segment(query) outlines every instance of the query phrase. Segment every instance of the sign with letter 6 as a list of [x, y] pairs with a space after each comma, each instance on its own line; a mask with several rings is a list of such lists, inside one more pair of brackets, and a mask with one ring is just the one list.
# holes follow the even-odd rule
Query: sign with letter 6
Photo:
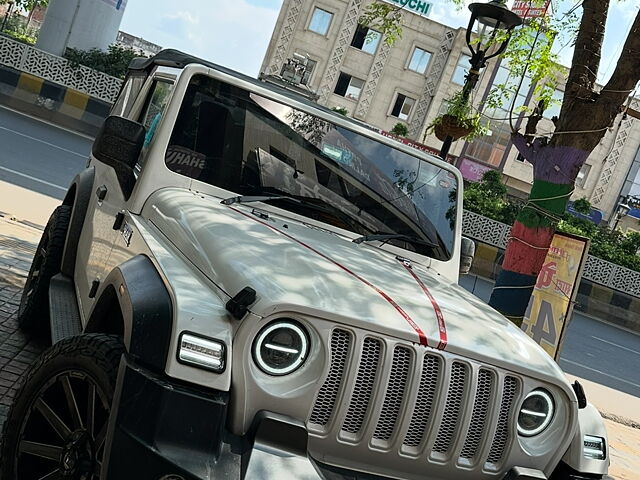
[[563, 338], [569, 323], [587, 255], [590, 239], [558, 232], [554, 236], [538, 278], [526, 312], [521, 328], [540, 345], [554, 359], [558, 360]]

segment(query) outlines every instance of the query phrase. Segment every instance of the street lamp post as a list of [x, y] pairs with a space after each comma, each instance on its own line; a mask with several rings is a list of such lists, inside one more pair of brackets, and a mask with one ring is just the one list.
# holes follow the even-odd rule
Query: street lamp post
[[631, 208], [629, 205], [622, 203], [620, 205], [619, 203], [616, 213], [616, 219], [613, 228], [614, 232], [617, 229], [620, 219], [627, 215], [630, 212]]
[[[465, 78], [465, 83], [463, 87], [463, 100], [467, 102], [480, 77], [480, 70], [485, 67], [488, 60], [504, 52], [508, 45], [513, 29], [522, 24], [522, 19], [506, 7], [506, 0], [493, 0], [488, 3], [473, 3], [469, 5], [471, 16], [466, 33], [466, 42], [471, 55], [470, 63], [471, 68]], [[453, 141], [453, 136], [447, 136], [443, 143], [440, 155], [445, 160]], [[476, 26], [476, 21], [479, 25], [479, 36], [478, 41], [472, 41], [472, 33]]]

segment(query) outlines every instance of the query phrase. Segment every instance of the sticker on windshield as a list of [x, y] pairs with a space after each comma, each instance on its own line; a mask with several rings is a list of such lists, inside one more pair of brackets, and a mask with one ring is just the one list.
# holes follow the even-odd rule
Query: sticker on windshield
[[448, 181], [444, 180], [440, 180], [439, 185], [441, 188], [448, 189], [452, 186], [451, 185]]
[[344, 149], [334, 145], [323, 143], [322, 146], [322, 151], [324, 155], [343, 165], [350, 166], [353, 164], [354, 155], [351, 151]]

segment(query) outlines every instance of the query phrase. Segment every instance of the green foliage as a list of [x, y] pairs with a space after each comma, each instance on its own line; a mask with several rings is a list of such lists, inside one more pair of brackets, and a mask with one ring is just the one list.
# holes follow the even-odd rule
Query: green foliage
[[475, 111], [471, 103], [465, 95], [464, 90], [460, 90], [449, 99], [445, 100], [448, 105], [445, 113], [434, 118], [431, 123], [427, 126], [426, 133], [429, 133], [435, 129], [435, 127], [442, 124], [446, 115], [454, 117], [457, 121], [458, 125], [465, 128], [470, 129], [470, 132], [462, 138], [471, 141], [487, 134], [488, 130], [487, 125], [481, 122], [480, 114]]
[[22, 16], [16, 13], [17, 14], [10, 15], [5, 22], [3, 17], [0, 17], [0, 26], [4, 22], [4, 29], [1, 33], [9, 36], [18, 41], [29, 44], [36, 44], [38, 30], [33, 28], [28, 28], [26, 19]]
[[15, 8], [21, 8], [27, 11], [30, 11], [37, 7], [45, 7], [49, 4], [49, 0], [0, 0], [0, 5], [4, 4], [13, 3]]
[[398, 122], [393, 128], [390, 132], [394, 134], [401, 137], [406, 137], [408, 134], [408, 126], [401, 122]]
[[[640, 255], [636, 254], [640, 248], [640, 233], [634, 232], [625, 234], [618, 230], [614, 231], [606, 226], [599, 226], [588, 220], [565, 213], [556, 226], [557, 231], [586, 237], [591, 239], [590, 254], [633, 270], [640, 271]], [[502, 183], [501, 174], [493, 169], [484, 174], [481, 181], [466, 186], [464, 193], [464, 208], [470, 211], [507, 224], [512, 224], [516, 217], [522, 209], [522, 205], [506, 199], [506, 188]], [[587, 199], [579, 199], [574, 202], [574, 207], [581, 213], [589, 213], [591, 206]]]
[[376, 1], [366, 7], [363, 14], [359, 19], [359, 23], [377, 31], [381, 32], [384, 42], [392, 46], [398, 40], [402, 37], [402, 7], [379, 1]]
[[506, 199], [507, 190], [505, 185], [502, 182], [502, 176], [497, 170], [490, 170], [485, 172], [480, 182], [472, 183], [465, 187], [463, 198], [464, 200], [464, 209], [480, 214], [487, 217], [504, 223], [511, 224], [515, 219], [521, 208], [521, 206]]
[[344, 116], [347, 116], [348, 114], [348, 110], [344, 107], [340, 106], [336, 106], [332, 108], [331, 109], [331, 110]]
[[579, 213], [586, 215], [589, 215], [591, 211], [592, 206], [588, 199], [587, 199], [583, 197], [583, 198], [578, 199], [573, 202], [574, 209]]
[[118, 78], [124, 78], [130, 63], [134, 58], [144, 56], [142, 53], [136, 50], [122, 47], [117, 45], [110, 45], [107, 52], [95, 48], [86, 51], [70, 48], [66, 51], [64, 56], [69, 61], [72, 68], [76, 68], [82, 65], [105, 73]]
[[[552, 52], [553, 41], [559, 37], [565, 48], [575, 40], [580, 23], [576, 8], [555, 16], [551, 15], [533, 19], [527, 19], [523, 25], [513, 30], [507, 49], [502, 55], [509, 67], [511, 74], [507, 83], [494, 86], [487, 99], [486, 106], [493, 109], [504, 105], [506, 99], [513, 98], [515, 91], [521, 89], [520, 79], [526, 74], [531, 77], [531, 84], [535, 84], [534, 99], [536, 104], [543, 99], [547, 107], [553, 103], [552, 96], [563, 69], [558, 63], [558, 55]], [[393, 45], [402, 35], [402, 6], [388, 3], [381, 0], [376, 0], [365, 8], [364, 13], [360, 19], [361, 23], [381, 32], [386, 43]], [[448, 0], [459, 10], [466, 5], [464, 0]], [[504, 35], [497, 35], [492, 41], [500, 44], [505, 39]], [[534, 0], [531, 5], [537, 7], [543, 5], [544, 0]], [[478, 43], [481, 39], [476, 38], [473, 43]], [[528, 110], [525, 106], [518, 110]]]

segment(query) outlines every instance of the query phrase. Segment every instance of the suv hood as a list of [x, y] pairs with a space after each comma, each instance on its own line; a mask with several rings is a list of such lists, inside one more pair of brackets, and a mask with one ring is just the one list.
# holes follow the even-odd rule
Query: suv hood
[[146, 204], [143, 214], [191, 262], [224, 292], [231, 297], [248, 285], [257, 291], [257, 300], [250, 308], [253, 313], [263, 317], [278, 312], [299, 312], [436, 348], [443, 348], [453, 353], [555, 383], [565, 378], [558, 366], [535, 342], [509, 321], [464, 289], [425, 265], [403, 261], [393, 254], [365, 243], [355, 244], [344, 236], [259, 209], [259, 204], [224, 206], [214, 197], [177, 189], [166, 189], [155, 193]]

